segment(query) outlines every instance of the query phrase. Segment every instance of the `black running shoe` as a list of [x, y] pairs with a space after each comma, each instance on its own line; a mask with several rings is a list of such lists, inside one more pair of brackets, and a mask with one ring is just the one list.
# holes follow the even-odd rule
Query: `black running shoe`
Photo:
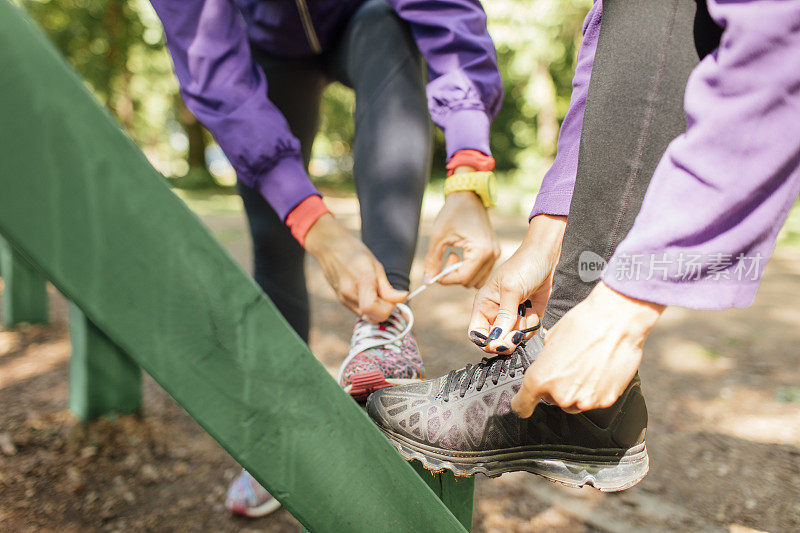
[[456, 476], [471, 476], [479, 472], [492, 478], [506, 472], [523, 470], [572, 487], [591, 485], [602, 491], [619, 491], [630, 487], [642, 480], [648, 471], [649, 462], [645, 444], [647, 412], [638, 374], [615, 404], [608, 408], [571, 415], [556, 407], [540, 402], [530, 419], [521, 419], [511, 411], [510, 401], [521, 386], [525, 370], [542, 350], [542, 337], [538, 335], [511, 354], [485, 358], [480, 363], [456, 370], [441, 378], [377, 391], [368, 398], [367, 409], [370, 416], [407, 460], [418, 459], [427, 469], [435, 471], [452, 470]]

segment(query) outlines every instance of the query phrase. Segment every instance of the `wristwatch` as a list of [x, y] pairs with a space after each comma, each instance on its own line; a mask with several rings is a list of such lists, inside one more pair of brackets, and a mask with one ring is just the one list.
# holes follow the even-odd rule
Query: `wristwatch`
[[445, 196], [456, 191], [471, 191], [477, 194], [486, 208], [490, 208], [496, 205], [497, 196], [496, 179], [494, 173], [489, 171], [475, 171], [471, 172], [456, 173], [446, 178], [445, 183]]

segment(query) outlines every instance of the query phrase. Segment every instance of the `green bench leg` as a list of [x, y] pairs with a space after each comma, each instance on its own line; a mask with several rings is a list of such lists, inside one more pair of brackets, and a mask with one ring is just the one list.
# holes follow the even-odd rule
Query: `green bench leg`
[[441, 473], [433, 473], [423, 468], [419, 461], [412, 461], [411, 465], [434, 492], [468, 531], [472, 530], [473, 504], [475, 478], [457, 478], [448, 470]]
[[86, 421], [105, 415], [136, 412], [140, 410], [142, 395], [141, 371], [137, 364], [126, 355], [91, 322], [75, 304], [70, 303], [70, 321], [69, 326], [72, 350], [69, 366], [69, 409], [82, 420]]
[[32, 324], [47, 323], [48, 319], [48, 297], [46, 289], [46, 281], [30, 264], [17, 254], [5, 240], [0, 237], [0, 274], [5, 282], [2, 297], [0, 301], [0, 317], [4, 326], [13, 327], [22, 323], [28, 323]]

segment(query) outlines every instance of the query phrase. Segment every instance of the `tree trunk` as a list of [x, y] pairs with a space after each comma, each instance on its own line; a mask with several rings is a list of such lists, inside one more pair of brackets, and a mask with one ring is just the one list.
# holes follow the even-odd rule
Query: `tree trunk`
[[208, 145], [204, 127], [186, 107], [181, 98], [176, 97], [177, 117], [187, 136], [188, 144], [187, 162], [189, 167], [187, 175], [175, 181], [176, 185], [183, 188], [207, 188], [219, 186], [208, 169], [205, 157], [205, 151]]
[[[120, 0], [113, 0], [108, 3], [103, 19], [108, 41], [108, 51], [106, 57], [106, 72], [107, 80], [105, 87], [108, 91], [106, 105], [128, 132], [132, 131], [134, 110], [129, 93], [129, 88], [131, 75], [126, 66], [128, 31], [128, 22], [125, 18], [124, 6]], [[119, 81], [117, 86], [113, 83], [115, 79]]]
[[181, 114], [181, 123], [185, 131], [188, 138], [188, 152], [187, 159], [190, 169], [206, 169], [205, 151], [207, 144], [204, 128], [199, 122], [184, 105], [182, 105]]

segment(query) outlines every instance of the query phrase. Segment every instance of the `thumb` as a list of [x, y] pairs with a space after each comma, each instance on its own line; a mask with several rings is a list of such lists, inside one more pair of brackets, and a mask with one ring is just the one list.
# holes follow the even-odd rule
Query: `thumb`
[[539, 400], [539, 396], [530, 390], [527, 384], [528, 380], [525, 379], [521, 388], [517, 394], [511, 399], [511, 409], [521, 418], [528, 418], [532, 415]]
[[401, 303], [405, 301], [408, 295], [408, 291], [403, 291], [393, 288], [388, 280], [384, 270], [380, 263], [377, 263], [376, 270], [376, 274], [378, 285], [378, 296], [383, 300], [392, 303]]
[[516, 328], [519, 317], [518, 311], [520, 303], [525, 299], [520, 291], [512, 290], [504, 290], [500, 288], [499, 307], [489, 335], [490, 343], [488, 347], [490, 351], [495, 351], [499, 347], [504, 347], [507, 349], [513, 345], [511, 339], [512, 333]]

